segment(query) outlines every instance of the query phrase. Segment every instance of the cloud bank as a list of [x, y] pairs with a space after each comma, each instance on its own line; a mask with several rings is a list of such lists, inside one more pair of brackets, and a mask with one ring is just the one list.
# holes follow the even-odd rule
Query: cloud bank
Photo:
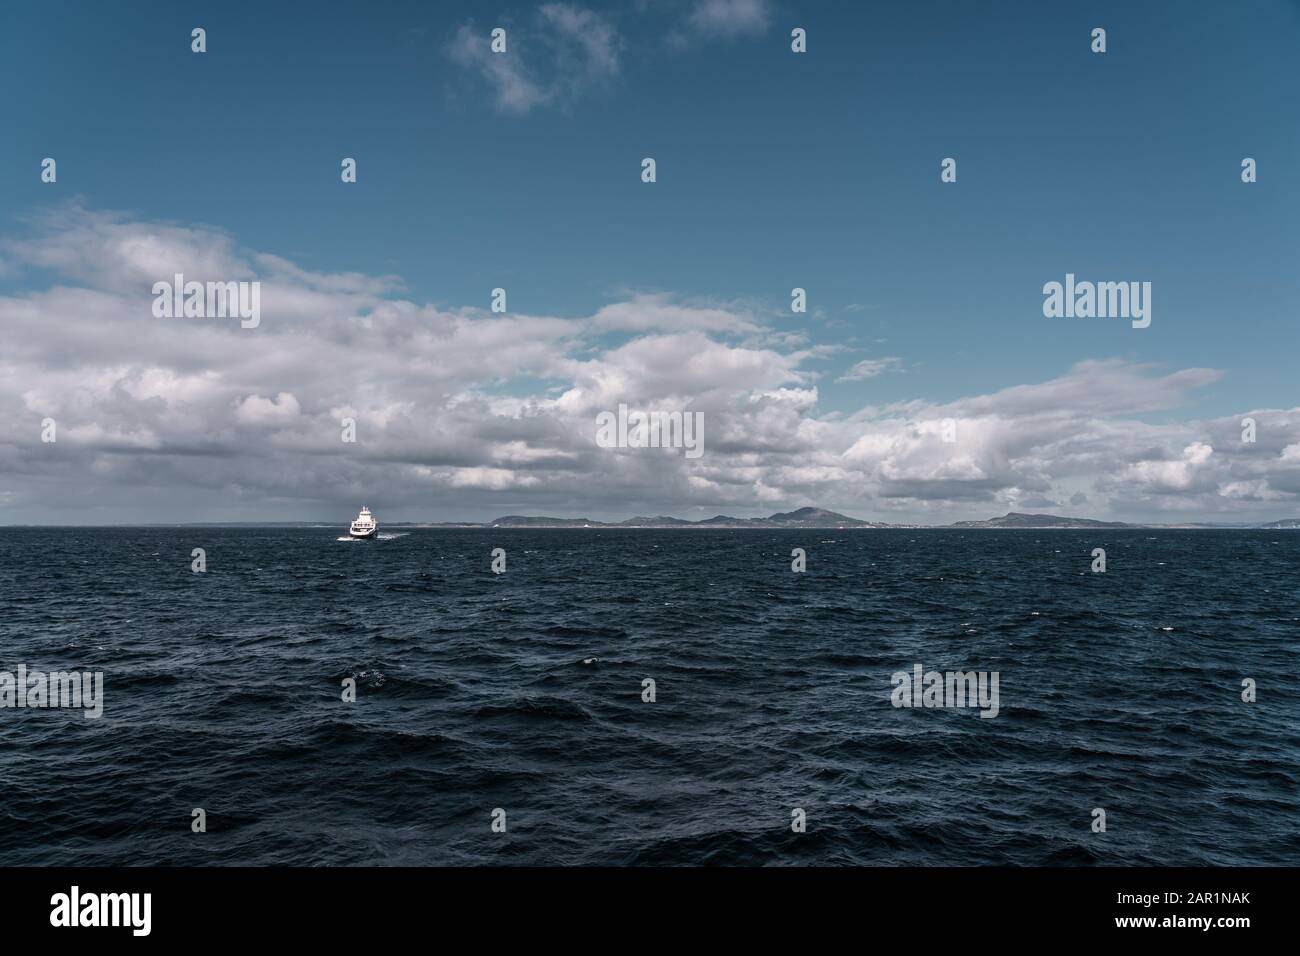
[[[343, 519], [364, 499], [386, 520], [486, 519], [507, 511], [618, 518], [634, 514], [750, 514], [814, 504], [877, 520], [943, 522], [1018, 509], [1153, 520], [1266, 520], [1300, 513], [1300, 409], [1244, 409], [1207, 421], [1171, 421], [1172, 413], [1225, 373], [1211, 368], [1160, 369], [1117, 359], [1083, 361], [1053, 377], [939, 404], [922, 398], [843, 413], [820, 408], [824, 360], [837, 349], [775, 330], [761, 310], [727, 302], [695, 302], [661, 292], [628, 294], [585, 316], [567, 317], [440, 308], [405, 297], [399, 277], [313, 272], [275, 254], [247, 249], [221, 229], [136, 219], [71, 205], [46, 214], [25, 237], [0, 240], [3, 273], [29, 290], [0, 298], [0, 523]], [[262, 288], [262, 323], [250, 330], [233, 320], [153, 317], [150, 286], [179, 272], [197, 280], [257, 280]], [[678, 449], [598, 448], [595, 417], [619, 406], [704, 412], [704, 455], [689, 461]], [[833, 388], [849, 391], [908, 357], [862, 359]], [[1256, 442], [1241, 440], [1245, 416], [1256, 420]], [[343, 419], [355, 421], [356, 442], [342, 441]], [[41, 441], [45, 420], [55, 422], [57, 441]]]

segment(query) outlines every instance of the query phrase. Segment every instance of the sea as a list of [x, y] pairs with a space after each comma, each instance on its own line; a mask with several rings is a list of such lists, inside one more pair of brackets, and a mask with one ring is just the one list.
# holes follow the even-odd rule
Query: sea
[[[102, 716], [74, 707], [0, 707], [0, 865], [563, 865], [918, 866], [1297, 865], [1300, 852], [1300, 532], [1258, 530], [891, 530], [389, 529], [374, 541], [340, 540], [340, 528], [9, 528], [0, 529], [0, 671], [102, 673]], [[899, 706], [899, 695], [916, 670], [997, 674], [997, 715], [969, 706]]]

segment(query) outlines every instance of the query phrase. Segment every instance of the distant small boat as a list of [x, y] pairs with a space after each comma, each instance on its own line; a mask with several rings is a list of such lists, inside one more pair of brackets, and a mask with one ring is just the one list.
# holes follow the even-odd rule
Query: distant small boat
[[368, 508], [363, 506], [358, 516], [350, 525], [349, 533], [352, 538], [367, 539], [374, 538], [377, 534], [377, 524]]

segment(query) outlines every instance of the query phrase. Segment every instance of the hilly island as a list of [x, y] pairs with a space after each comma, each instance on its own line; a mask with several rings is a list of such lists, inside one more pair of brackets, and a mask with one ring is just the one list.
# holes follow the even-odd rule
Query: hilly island
[[1300, 530], [1300, 519], [1285, 519], [1264, 524], [1164, 523], [1131, 523], [1052, 515], [1010, 512], [1002, 516], [981, 520], [966, 520], [944, 525], [928, 525], [864, 520], [821, 508], [805, 507], [793, 511], [776, 513], [766, 517], [744, 518], [722, 515], [695, 520], [660, 515], [654, 517], [636, 516], [615, 523], [590, 519], [541, 516], [506, 515], [489, 522], [392, 523], [388, 526], [422, 527], [546, 528], [601, 529], [639, 528], [654, 529], [847, 529], [942, 528], [966, 530], [1002, 529], [1048, 530], [1053, 529], [1126, 529], [1155, 528]]
[[[792, 529], [858, 530], [891, 529], [976, 530], [1111, 530], [1138, 529], [1271, 530], [1300, 530], [1300, 518], [1287, 518], [1264, 523], [1252, 522], [1224, 523], [1192, 521], [1161, 523], [1107, 521], [1090, 518], [1015, 512], [980, 520], [966, 520], [945, 524], [928, 524], [876, 521], [857, 518], [819, 507], [804, 507], [793, 511], [776, 513], [765, 517], [742, 518], [721, 514], [696, 520], [660, 515], [651, 517], [637, 516], [618, 521], [604, 521], [581, 517], [534, 516], [510, 514], [488, 521], [390, 521], [382, 523], [385, 529], [423, 529], [452, 528], [473, 529], [765, 529], [769, 530]], [[140, 526], [189, 527], [334, 527], [336, 522], [288, 520], [273, 522], [232, 521], [218, 522], [158, 522]]]

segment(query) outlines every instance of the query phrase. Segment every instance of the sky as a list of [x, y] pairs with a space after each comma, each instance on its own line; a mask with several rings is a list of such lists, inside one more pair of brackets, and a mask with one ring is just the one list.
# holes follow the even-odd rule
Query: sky
[[[1233, 4], [656, 0], [620, 3], [50, 3], [5, 8], [0, 29], [0, 441], [0, 524], [349, 520], [364, 502], [384, 521], [488, 520], [500, 514], [750, 516], [814, 505], [877, 521], [941, 523], [1020, 510], [1139, 521], [1265, 521], [1300, 515], [1300, 426], [1295, 367], [1300, 238], [1299, 3], [1261, 0]], [[704, 452], [599, 445], [596, 417], [619, 407], [702, 415]], [[199, 282], [258, 282], [261, 320], [156, 316], [154, 284], [180, 274]], [[1150, 322], [1044, 315], [1045, 283], [1150, 282]], [[792, 289], [806, 290], [807, 312], [792, 312]], [[356, 182], [342, 182], [342, 159], [356, 160]], [[791, 50], [793, 29], [806, 30], [806, 53]], [[495, 288], [506, 290], [506, 312], [490, 311]], [[1255, 159], [1256, 182], [1242, 182], [1243, 158]], [[192, 51], [193, 28], [206, 30], [206, 52]], [[956, 159], [956, 182], [941, 181], [944, 159]], [[493, 29], [505, 30], [506, 52], [491, 51]]]

